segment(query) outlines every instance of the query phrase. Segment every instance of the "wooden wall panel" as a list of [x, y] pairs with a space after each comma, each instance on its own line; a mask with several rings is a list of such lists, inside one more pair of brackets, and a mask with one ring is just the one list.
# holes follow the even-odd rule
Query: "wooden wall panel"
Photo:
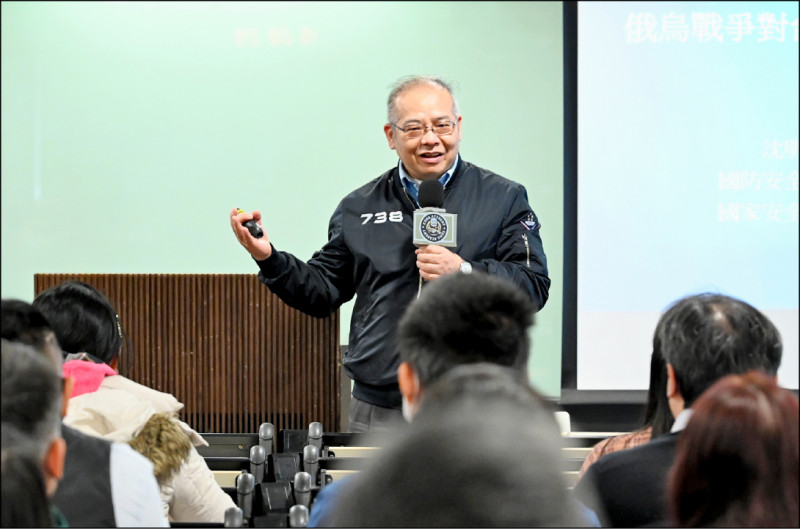
[[94, 286], [104, 293], [118, 311], [123, 329], [128, 338], [120, 364], [120, 373], [146, 386], [172, 394], [185, 405], [181, 418], [200, 432], [238, 433], [257, 432], [261, 422], [272, 422], [276, 428], [306, 429], [310, 422], [320, 421], [326, 431], [338, 431], [341, 418], [341, 364], [338, 311], [326, 318], [314, 318], [289, 307], [250, 274], [34, 274], [35, 294], [68, 279], [78, 279]]

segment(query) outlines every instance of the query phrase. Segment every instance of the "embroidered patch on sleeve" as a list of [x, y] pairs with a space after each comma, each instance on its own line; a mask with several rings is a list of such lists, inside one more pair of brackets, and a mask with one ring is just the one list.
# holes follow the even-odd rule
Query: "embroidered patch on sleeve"
[[519, 222], [528, 230], [530, 230], [541, 227], [539, 226], [541, 225], [536, 222], [532, 213], [529, 213], [525, 219]]

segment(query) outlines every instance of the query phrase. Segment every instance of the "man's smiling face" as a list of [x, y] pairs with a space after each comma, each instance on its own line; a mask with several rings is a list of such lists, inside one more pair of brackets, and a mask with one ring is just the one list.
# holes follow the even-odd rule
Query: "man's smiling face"
[[[452, 166], [456, 159], [461, 138], [461, 116], [453, 115], [453, 100], [449, 92], [443, 87], [428, 83], [422, 83], [407, 88], [394, 100], [397, 119], [394, 126], [386, 124], [384, 129], [390, 148], [396, 150], [408, 175], [415, 179], [426, 180], [438, 178]], [[433, 125], [445, 122], [455, 123], [455, 130], [448, 135], [438, 136], [433, 131]], [[410, 127], [420, 127], [427, 130], [420, 138], [408, 138], [404, 130]]]

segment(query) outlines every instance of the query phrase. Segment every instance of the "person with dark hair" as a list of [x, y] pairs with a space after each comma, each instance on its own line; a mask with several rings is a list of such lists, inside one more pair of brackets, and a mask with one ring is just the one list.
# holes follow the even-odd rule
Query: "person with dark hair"
[[650, 372], [650, 379], [646, 404], [641, 427], [632, 432], [607, 438], [597, 443], [585, 459], [579, 471], [578, 480], [582, 477], [591, 465], [604, 455], [621, 450], [639, 446], [671, 430], [674, 420], [670, 411], [666, 394], [666, 363], [655, 338], [654, 340], [654, 348], [651, 355]]
[[[61, 416], [61, 382], [59, 374], [51, 363], [30, 346], [1, 339], [2, 366], [0, 370], [2, 394], [0, 410], [3, 459], [9, 459], [9, 471], [24, 473], [18, 477], [27, 479], [26, 489], [16, 492], [36, 495], [30, 502], [31, 509], [50, 505], [49, 500], [53, 495], [63, 474], [66, 447], [60, 432]], [[51, 518], [48, 525], [65, 526], [65, 520], [58, 509], [50, 506]], [[19, 455], [35, 463], [36, 471], [32, 477], [30, 465], [16, 459]], [[6, 485], [9, 478], [3, 469], [3, 496], [11, 495]], [[30, 514], [34, 517], [42, 517], [42, 512]], [[13, 518], [23, 518], [23, 515], [14, 514]], [[26, 504], [11, 508], [26, 508]], [[43, 491], [44, 498], [38, 496]]]
[[670, 473], [667, 485], [670, 519], [674, 527], [800, 527], [800, 436], [798, 399], [792, 392], [778, 386], [775, 378], [753, 370], [745, 375], [730, 375], [722, 378], [700, 396], [692, 407], [693, 412], [678, 442], [675, 462]]
[[[663, 313], [655, 332], [666, 362], [667, 378], [666, 393], [671, 412], [675, 419], [671, 432], [638, 447], [609, 454], [594, 463], [575, 487], [574, 493], [599, 515], [604, 524], [616, 527], [636, 527], [667, 523], [665, 488], [667, 475], [674, 461], [677, 442], [691, 414], [694, 401], [717, 380], [727, 375], [759, 370], [774, 377], [780, 365], [783, 345], [778, 330], [767, 317], [746, 302], [721, 294], [703, 293], [685, 297], [677, 301]], [[595, 490], [599, 500], [592, 498]]]
[[[528, 383], [529, 331], [534, 322], [535, 306], [514, 283], [477, 271], [471, 274], [455, 274], [444, 277], [426, 286], [418, 299], [411, 302], [398, 325], [397, 342], [401, 363], [398, 369], [398, 378], [403, 400], [402, 410], [407, 421], [413, 423], [429, 388], [456, 368], [487, 363], [502, 371], [501, 384], [511, 377], [515, 379], [515, 385], [505, 388], [495, 387], [498, 379], [492, 376], [482, 379], [480, 375], [466, 379], [462, 386], [454, 382], [449, 391], [467, 398], [470, 389], [484, 383], [497, 395], [503, 395], [512, 401], [520, 399], [529, 406], [534, 399], [538, 406], [548, 407]], [[340, 509], [339, 496], [350, 486], [351, 480], [345, 479], [328, 485], [320, 491], [311, 509], [309, 527], [331, 526], [333, 512]], [[553, 423], [555, 409], [549, 408]], [[492, 367], [483, 366], [483, 371], [491, 371]]]
[[1, 299], [0, 304], [0, 329], [4, 339], [29, 345], [46, 356], [53, 362], [54, 366], [60, 370], [62, 362], [62, 352], [49, 323], [42, 313], [27, 302], [17, 299]]
[[[85, 433], [113, 441], [128, 443], [140, 436], [151, 441], [166, 427], [172, 430], [157, 451], [147, 447], [150, 441], [132, 444], [146, 455], [155, 455], [169, 462], [159, 475], [170, 479], [160, 485], [164, 515], [174, 522], [223, 522], [225, 509], [236, 506], [232, 499], [218, 484], [213, 474], [194, 446], [207, 445], [205, 440], [187, 424], [178, 419], [178, 413], [184, 406], [174, 396], [146, 387], [118, 374], [115, 368], [124, 336], [116, 311], [102, 292], [85, 282], [70, 280], [47, 289], [34, 298], [33, 305], [47, 318], [66, 357], [63, 367], [64, 374], [75, 378], [75, 383], [64, 419], [64, 423]], [[187, 435], [191, 445], [187, 453], [184, 445], [166, 442], [175, 435]], [[171, 422], [166, 423], [157, 417], [160, 412], [171, 416]]]
[[587, 521], [568, 492], [561, 455], [562, 439], [551, 408], [519, 376], [518, 370], [491, 364], [479, 363], [455, 367], [430, 386], [410, 427], [372, 458], [368, 466], [352, 478], [331, 518], [330, 526], [340, 527], [568, 527], [588, 526]]
[[[116, 527], [169, 526], [168, 520], [161, 513], [161, 501], [152, 463], [124, 443], [112, 442], [85, 434], [62, 423], [61, 432], [66, 444], [64, 472], [51, 502], [64, 514], [70, 525], [78, 527]], [[2, 339], [30, 345], [49, 360], [58, 373], [62, 372], [62, 352], [48, 321], [42, 313], [30, 303], [15, 299], [3, 299], [1, 303]], [[72, 377], [65, 377], [63, 381], [61, 413], [63, 418], [73, 385]]]
[[[524, 186], [461, 159], [459, 151], [462, 118], [451, 85], [438, 77], [416, 76], [400, 79], [392, 88], [387, 101], [387, 121], [383, 128], [389, 147], [398, 153], [398, 165], [343, 198], [329, 221], [328, 242], [306, 262], [285, 251], [277, 251], [264, 230], [255, 236], [242, 224], [263, 219], [259, 210], [249, 213], [233, 208], [229, 221], [237, 239], [259, 266], [258, 278], [287, 304], [312, 316], [325, 317], [355, 297], [348, 347], [343, 362], [345, 372], [353, 380], [348, 429], [352, 432], [391, 430], [404, 424], [401, 412], [401, 396], [396, 375], [399, 358], [395, 340], [396, 325], [410, 301], [416, 297], [424, 283], [450, 274], [480, 271], [512, 281], [539, 311], [548, 299], [550, 283], [538, 219], [530, 206]], [[441, 209], [461, 215], [454, 247], [441, 244], [414, 244], [413, 213], [419, 206], [419, 190], [422, 182], [438, 182], [442, 185]], [[438, 192], [435, 199], [425, 205], [440, 202]]]
[[458, 274], [445, 277], [425, 287], [419, 298], [411, 303], [398, 324], [397, 343], [400, 359], [397, 375], [403, 400], [402, 405], [404, 415], [409, 422], [425, 389], [455, 366], [471, 363], [487, 362], [512, 368], [527, 382], [529, 350], [530, 346], [528, 333], [534, 322], [535, 306], [517, 286], [507, 280], [479, 272], [468, 275]]

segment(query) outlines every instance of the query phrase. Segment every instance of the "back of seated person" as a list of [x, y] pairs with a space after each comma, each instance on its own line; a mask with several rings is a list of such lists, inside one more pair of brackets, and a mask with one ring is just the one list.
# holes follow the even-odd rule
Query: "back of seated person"
[[[472, 274], [450, 274], [425, 285], [418, 298], [407, 307], [398, 325], [397, 336], [397, 347], [401, 362], [398, 368], [398, 383], [401, 391], [403, 417], [408, 421], [412, 420], [429, 386], [455, 367], [483, 362], [504, 366], [512, 370], [519, 379], [527, 381], [527, 369], [529, 353], [529, 331], [534, 321], [535, 307], [516, 285], [502, 278], [476, 271]], [[328, 525], [328, 515], [338, 502], [338, 496], [345, 486], [345, 482], [320, 491], [311, 510], [310, 527]]]
[[2, 469], [2, 507], [0, 511], [2, 519], [1, 527], [53, 527], [53, 521], [51, 515], [51, 505], [45, 490], [44, 477], [39, 462], [29, 454], [24, 452], [3, 449], [0, 458]]
[[755, 371], [742, 375], [733, 375], [723, 378], [702, 394], [693, 407], [693, 413], [678, 443], [675, 461], [669, 477], [668, 492], [670, 519], [675, 527], [800, 527], [800, 490], [799, 425], [798, 399], [791, 391], [779, 387], [773, 377]]
[[489, 527], [584, 526], [589, 524], [569, 495], [563, 472], [560, 432], [552, 411], [526, 384], [521, 383], [517, 373], [495, 365], [476, 364], [455, 368], [428, 389], [410, 426], [395, 441], [375, 455], [366, 468], [351, 478], [330, 518], [330, 526], [379, 527]]
[[707, 292], [683, 297], [671, 304], [660, 317], [655, 329], [667, 366], [667, 398], [675, 421], [670, 432], [639, 446], [606, 455], [592, 465], [573, 490], [576, 496], [598, 514], [605, 525], [620, 527], [658, 526], [668, 524], [666, 489], [667, 477], [674, 462], [678, 441], [692, 414], [692, 407], [703, 392], [724, 376], [760, 369], [774, 377], [779, 369], [783, 348], [779, 332], [773, 323], [755, 307], [743, 301], [723, 294]]
[[[161, 502], [152, 464], [124, 443], [116, 443], [84, 434], [62, 423], [60, 432], [66, 443], [64, 472], [51, 502], [62, 512], [70, 525], [78, 527], [115, 527], [168, 526], [168, 521], [161, 513]], [[15, 342], [30, 345], [60, 373], [62, 365], [62, 353], [49, 323], [42, 313], [29, 303], [14, 299], [3, 299], [0, 305], [3, 338]], [[73, 381], [68, 377], [63, 379], [61, 417], [66, 413], [66, 406]]]
[[[3, 483], [3, 495], [13, 495], [14, 491], [7, 490], [7, 483], [10, 478], [6, 473], [5, 460], [8, 464], [8, 471], [19, 473], [21, 478], [26, 479], [26, 489], [15, 492], [31, 495], [43, 493], [44, 497], [29, 498], [32, 507], [38, 509], [49, 503], [63, 474], [65, 450], [65, 443], [60, 433], [61, 388], [60, 377], [54, 366], [31, 347], [1, 339], [0, 351], [2, 367], [0, 372], [2, 395], [0, 402], [2, 426], [2, 451], [4, 460]], [[54, 524], [64, 519], [57, 510], [52, 509], [53, 519], [47, 525]], [[14, 518], [27, 518], [16, 511]], [[32, 517], [41, 517], [42, 513], [32, 513]], [[22, 507], [17, 504], [11, 508]], [[3, 510], [7, 507], [4, 501]]]
[[[117, 370], [124, 342], [124, 333], [116, 310], [102, 292], [85, 282], [70, 280], [44, 290], [31, 303], [47, 317], [66, 358], [63, 368], [65, 374], [75, 377], [75, 388], [70, 399], [64, 422], [88, 434], [126, 443], [135, 439], [143, 430], [152, 416], [158, 413], [167, 413], [188, 437], [191, 445], [177, 472], [160, 489], [164, 511], [174, 522], [223, 522], [225, 510], [236, 505], [229, 495], [220, 487], [211, 471], [194, 446], [207, 444], [199, 434], [177, 417], [183, 406], [174, 396], [145, 386], [119, 374]], [[182, 457], [181, 448], [173, 443], [162, 443], [161, 454], [169, 452], [172, 459]]]

